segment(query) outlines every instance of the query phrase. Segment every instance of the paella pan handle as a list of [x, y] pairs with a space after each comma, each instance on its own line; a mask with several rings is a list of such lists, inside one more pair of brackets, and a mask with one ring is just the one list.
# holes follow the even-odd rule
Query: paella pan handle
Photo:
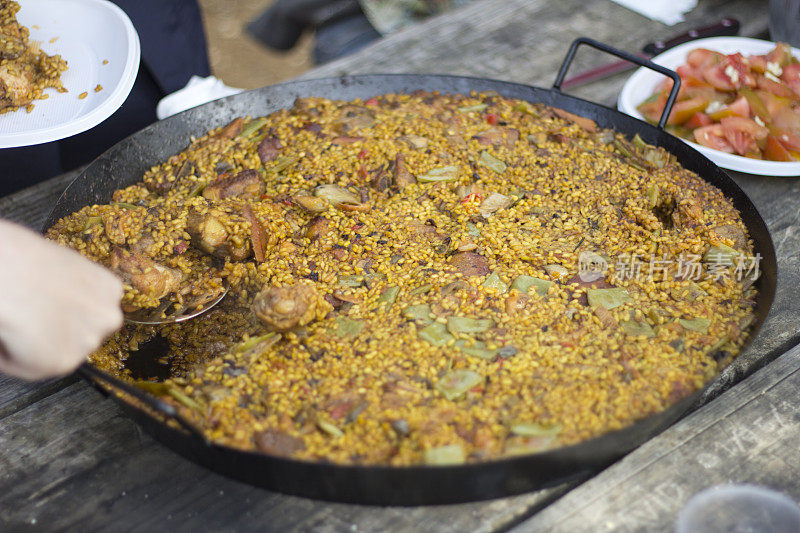
[[178, 423], [184, 430], [205, 442], [207, 441], [206, 437], [192, 424], [182, 417], [174, 407], [141, 389], [107, 374], [87, 363], [83, 363], [76, 371], [79, 376], [96, 385], [104, 385], [103, 391], [107, 387], [121, 391], [126, 394], [131, 396], [154, 411]]
[[658, 124], [658, 129], [664, 129], [678, 95], [681, 85], [681, 80], [679, 75], [675, 72], [660, 65], [654, 63], [648, 60], [586, 37], [581, 37], [574, 40], [570, 47], [560, 68], [553, 86], [554, 89], [561, 91], [561, 86], [571, 65], [577, 50], [580, 45], [585, 44], [598, 50], [605, 52], [667, 76], [673, 80], [673, 85]]

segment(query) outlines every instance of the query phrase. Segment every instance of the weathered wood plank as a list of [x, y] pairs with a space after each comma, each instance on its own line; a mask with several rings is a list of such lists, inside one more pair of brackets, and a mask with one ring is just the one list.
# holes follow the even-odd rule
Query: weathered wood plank
[[800, 430], [796, 399], [800, 394], [800, 345], [746, 380], [660, 435], [513, 530], [519, 532], [569, 532], [589, 530], [640, 531], [670, 531], [677, 513], [691, 496], [702, 489], [719, 484], [744, 482], [764, 485], [781, 491], [800, 501], [800, 463], [797, 452]]
[[73, 180], [80, 174], [82, 167], [55, 177], [47, 181], [22, 190], [8, 196], [0, 198], [0, 217], [22, 224], [36, 231], [40, 231], [43, 223], [47, 216], [66, 187]]
[[60, 379], [49, 380], [42, 382], [27, 382], [4, 375], [0, 375], [0, 419], [21, 409], [67, 386], [76, 380], [71, 377]]
[[796, 296], [795, 287], [800, 286], [800, 180], [788, 178], [777, 178], [751, 175], [730, 171], [730, 175], [752, 200], [767, 224], [775, 247], [779, 274], [777, 292], [769, 318], [762, 327], [759, 337], [764, 351], [775, 353], [784, 351], [800, 342], [800, 302]]
[[566, 490], [563, 486], [501, 500], [439, 507], [390, 508], [333, 504], [277, 494], [227, 479], [181, 458], [143, 434], [135, 424], [121, 413], [114, 403], [81, 381], [0, 421], [0, 523], [12, 531], [34, 523], [48, 530], [89, 530], [113, 528], [128, 531], [150, 531], [168, 528], [173, 531], [225, 530], [257, 530], [265, 527], [274, 531], [377, 531], [389, 528], [408, 531], [491, 531], [504, 528], [522, 518], [529, 508], [549, 501]]

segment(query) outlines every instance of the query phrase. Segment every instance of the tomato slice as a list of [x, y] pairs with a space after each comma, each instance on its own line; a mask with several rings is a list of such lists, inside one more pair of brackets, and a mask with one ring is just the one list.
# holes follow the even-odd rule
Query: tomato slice
[[741, 117], [729, 117], [721, 120], [720, 125], [722, 129], [724, 137], [733, 148], [735, 152], [741, 155], [760, 152], [760, 148], [769, 132], [767, 128], [759, 125], [752, 120]]
[[755, 92], [761, 99], [764, 103], [771, 117], [773, 116], [781, 110], [791, 106], [792, 100], [788, 98], [779, 97], [771, 93], [765, 91], [757, 90]]
[[776, 128], [789, 130], [797, 132], [800, 132], [800, 110], [787, 106], [777, 109], [772, 115], [772, 119], [771, 124]]
[[707, 67], [702, 71], [704, 79], [713, 87], [719, 90], [728, 92], [733, 91], [739, 86], [738, 81], [734, 82], [726, 71], [726, 68], [730, 65], [726, 62], [724, 62]]
[[705, 110], [709, 103], [707, 99], [699, 96], [678, 102], [674, 105], [667, 123], [673, 125], [678, 125], [682, 124], [691, 118], [695, 114]]
[[684, 127], [692, 129], [707, 126], [712, 124], [713, 120], [706, 114], [702, 112], [696, 112], [690, 119], [684, 123]]
[[637, 106], [637, 110], [645, 117], [645, 119], [651, 122], [658, 122], [667, 100], [668, 96], [668, 92], [663, 91], [654, 94]]
[[694, 130], [694, 136], [697, 143], [703, 146], [728, 153], [734, 153], [734, 148], [726, 139], [723, 132], [722, 126], [717, 124], [706, 126]]
[[[742, 54], [737, 52], [737, 53], [726, 56], [726, 61], [731, 68], [737, 73], [738, 86], [756, 87], [756, 78], [750, 69], [750, 64], [744, 57]], [[729, 70], [726, 66], [726, 71], [730, 71]]]
[[793, 90], [793, 93], [800, 94], [800, 63], [793, 63], [784, 67], [780, 79]]
[[749, 88], [741, 88], [740, 93], [747, 101], [749, 105], [749, 109], [752, 114], [757, 117], [765, 124], [771, 122], [771, 116], [766, 105], [759, 95], [756, 92]]
[[787, 162], [796, 160], [782, 144], [777, 138], [772, 135], [768, 135], [766, 138], [766, 143], [763, 154], [766, 159], [774, 161], [782, 161]]
[[787, 129], [777, 128], [773, 127], [769, 129], [770, 135], [780, 141], [783, 146], [788, 150], [796, 151], [800, 151], [800, 134], [799, 134]]
[[741, 96], [732, 103], [712, 113], [709, 113], [710, 118], [715, 121], [720, 121], [721, 119], [733, 116], [737, 116], [746, 118], [750, 118], [750, 106], [746, 97]]
[[776, 63], [783, 68], [791, 63], [792, 57], [791, 47], [786, 43], [778, 42], [773, 50], [766, 54], [766, 61]]
[[719, 63], [723, 60], [724, 55], [718, 52], [702, 48], [698, 48], [689, 52], [687, 56], [687, 62], [691, 67], [696, 68], [703, 67], [717, 63]]
[[763, 74], [766, 72], [767, 64], [767, 58], [763, 55], [751, 55], [747, 57], [752, 71], [759, 74]]
[[700, 70], [688, 65], [682, 65], [675, 69], [676, 73], [681, 77], [682, 84], [681, 85], [681, 90], [685, 87], [707, 87], [708, 85], [704, 79]]
[[797, 94], [786, 84], [782, 82], [777, 82], [764, 76], [757, 76], [757, 87], [761, 90], [765, 91], [780, 97], [794, 99], [799, 98]]

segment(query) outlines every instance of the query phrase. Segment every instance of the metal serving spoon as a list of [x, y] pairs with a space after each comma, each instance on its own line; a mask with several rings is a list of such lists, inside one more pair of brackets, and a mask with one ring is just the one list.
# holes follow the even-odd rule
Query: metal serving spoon
[[124, 318], [126, 322], [139, 325], [160, 325], [183, 322], [204, 314], [217, 305], [227, 294], [229, 289], [225, 288], [221, 293], [210, 300], [202, 302], [198, 304], [185, 307], [175, 306], [176, 302], [171, 300], [166, 301], [157, 307], [153, 308], [140, 309], [134, 312], [124, 313]]

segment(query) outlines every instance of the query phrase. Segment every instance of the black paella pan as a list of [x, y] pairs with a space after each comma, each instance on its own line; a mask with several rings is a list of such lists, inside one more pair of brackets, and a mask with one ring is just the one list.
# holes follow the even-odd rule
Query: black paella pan
[[[502, 81], [443, 75], [365, 75], [290, 82], [242, 93], [195, 108], [152, 125], [117, 144], [92, 163], [64, 192], [45, 223], [45, 228], [86, 205], [109, 202], [114, 191], [139, 181], [145, 170], [186, 148], [190, 136], [199, 136], [237, 116], [262, 116], [292, 105], [297, 97], [322, 96], [338, 100], [366, 99], [379, 94], [409, 92], [420, 90], [467, 94], [472, 91], [495, 91], [501, 95], [557, 107], [593, 119], [600, 127], [611, 128], [631, 138], [635, 133], [648, 143], [662, 147], [675, 155], [681, 164], [724, 192], [740, 213], [761, 258], [756, 314], [751, 340], [766, 317], [774, 297], [777, 275], [774, 249], [767, 227], [749, 198], [723, 170], [682, 141], [662, 130], [681, 83], [676, 73], [586, 38], [574, 41], [551, 90]], [[524, 492], [587, 474], [612, 462], [672, 424], [694, 406], [698, 405], [768, 362], [745, 350], [734, 362], [703, 389], [667, 409], [623, 429], [570, 446], [529, 455], [454, 466], [359, 466], [303, 461], [234, 449], [209, 442], [167, 403], [86, 364], [78, 372], [105, 393], [110, 391], [126, 412], [166, 446], [209, 469], [252, 484], [286, 493], [343, 502], [404, 505], [446, 503], [493, 498]], [[676, 82], [658, 128], [610, 108], [563, 94], [559, 89], [576, 50], [583, 43], [668, 75]]]

